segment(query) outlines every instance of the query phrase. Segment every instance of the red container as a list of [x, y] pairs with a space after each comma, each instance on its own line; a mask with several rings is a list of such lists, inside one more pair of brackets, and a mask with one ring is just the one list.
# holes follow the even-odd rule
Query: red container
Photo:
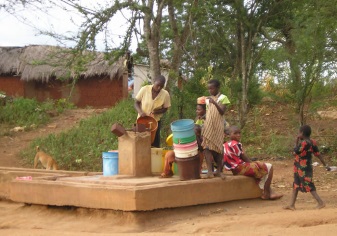
[[200, 179], [200, 160], [199, 155], [197, 155], [192, 157], [186, 158], [180, 158], [176, 157], [175, 159], [177, 164], [180, 180], [187, 180]]
[[158, 123], [153, 117], [149, 116], [143, 116], [145, 117], [140, 117], [138, 118], [136, 123], [145, 125], [146, 129], [148, 129], [151, 133], [151, 142], [152, 144], [155, 138], [156, 132], [158, 127]]

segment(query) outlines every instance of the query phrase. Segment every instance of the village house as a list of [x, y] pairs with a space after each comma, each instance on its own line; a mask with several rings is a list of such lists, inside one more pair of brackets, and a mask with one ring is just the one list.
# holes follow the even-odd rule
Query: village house
[[104, 53], [84, 51], [80, 58], [74, 56], [75, 50], [53, 46], [37, 45], [22, 47], [0, 47], [0, 91], [4, 92], [8, 96], [30, 98], [34, 98], [39, 101], [43, 101], [47, 99], [56, 99], [69, 98], [69, 101], [79, 107], [110, 107], [122, 99], [128, 97], [127, 73], [123, 64], [124, 58], [120, 58], [117, 62], [112, 63], [105, 59]]

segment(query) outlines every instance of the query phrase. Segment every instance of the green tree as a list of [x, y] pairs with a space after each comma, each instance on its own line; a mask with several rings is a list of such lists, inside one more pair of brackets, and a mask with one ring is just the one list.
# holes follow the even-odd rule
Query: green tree
[[[335, 1], [298, 1], [278, 0], [279, 7], [274, 10], [276, 18], [272, 19], [269, 24], [269, 31], [264, 31], [264, 35], [272, 41], [277, 43], [277, 47], [271, 50], [274, 52], [273, 58], [276, 58], [277, 63], [271, 66], [277, 66], [286, 71], [285, 75], [290, 78], [285, 80], [291, 94], [291, 99], [297, 104], [296, 111], [299, 115], [299, 124], [305, 124], [305, 108], [310, 101], [311, 92], [314, 85], [316, 84], [329, 74], [336, 68], [336, 47], [335, 43], [336, 37], [336, 24], [334, 20], [334, 15], [337, 11]], [[281, 70], [277, 70], [279, 74]]]
[[195, 29], [192, 33], [192, 41], [189, 46], [190, 55], [193, 55], [195, 71], [201, 68], [207, 68], [212, 65], [213, 71], [213, 77], [220, 80], [226, 85], [230, 87], [230, 96], [232, 101], [237, 101], [240, 124], [242, 127], [245, 125], [248, 113], [250, 109], [258, 100], [258, 80], [256, 73], [263, 52], [269, 45], [269, 41], [262, 37], [262, 29], [266, 26], [274, 8], [277, 3], [274, 1], [255, 1], [233, 0], [226, 1], [213, 0], [204, 2], [202, 11], [195, 23]]

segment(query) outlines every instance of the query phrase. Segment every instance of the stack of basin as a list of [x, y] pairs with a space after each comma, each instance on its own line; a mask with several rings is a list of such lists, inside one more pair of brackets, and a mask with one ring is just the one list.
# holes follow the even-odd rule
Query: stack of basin
[[185, 180], [198, 179], [200, 178], [200, 164], [198, 152], [198, 145], [196, 140], [196, 136], [194, 130], [195, 125], [193, 120], [189, 119], [181, 119], [171, 123], [171, 128], [173, 136], [173, 148], [175, 155], [175, 159], [177, 163], [179, 175], [181, 180]]
[[183, 144], [174, 143], [173, 146], [175, 154], [175, 156], [181, 158], [185, 158], [192, 157], [198, 154], [198, 145], [196, 140], [194, 141], [189, 143]]

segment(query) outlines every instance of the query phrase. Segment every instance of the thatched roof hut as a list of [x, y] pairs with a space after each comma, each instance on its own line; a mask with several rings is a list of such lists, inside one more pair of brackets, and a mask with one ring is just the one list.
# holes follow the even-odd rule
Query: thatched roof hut
[[20, 76], [21, 80], [25, 81], [38, 80], [36, 81], [48, 82], [50, 78], [63, 79], [71, 79], [76, 77], [82, 79], [98, 76], [107, 76], [111, 79], [116, 78], [120, 78], [124, 71], [123, 62], [123, 58], [120, 58], [116, 63], [111, 63], [104, 58], [104, 53], [86, 51], [81, 53], [81, 56], [78, 56], [78, 52], [72, 49], [53, 46], [39, 45], [30, 45], [32, 46], [20, 47], [0, 47], [0, 75], [13, 75]]

